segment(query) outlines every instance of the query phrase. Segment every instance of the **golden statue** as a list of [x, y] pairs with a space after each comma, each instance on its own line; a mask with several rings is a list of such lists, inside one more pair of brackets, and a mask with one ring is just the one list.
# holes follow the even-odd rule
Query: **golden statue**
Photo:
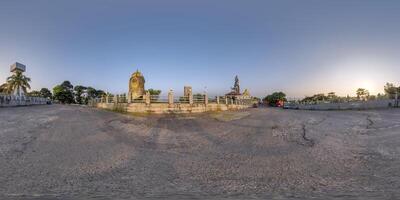
[[144, 89], [145, 80], [142, 74], [137, 70], [137, 71], [133, 73], [129, 81], [129, 91], [128, 95], [130, 100], [133, 100], [142, 97], [145, 93], [145, 87]]

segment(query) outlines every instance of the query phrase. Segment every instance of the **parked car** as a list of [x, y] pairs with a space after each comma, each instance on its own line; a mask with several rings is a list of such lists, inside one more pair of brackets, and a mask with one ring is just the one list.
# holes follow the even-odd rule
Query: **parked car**
[[278, 101], [276, 104], [276, 107], [283, 107], [284, 105], [284, 101], [280, 100], [282, 101]]

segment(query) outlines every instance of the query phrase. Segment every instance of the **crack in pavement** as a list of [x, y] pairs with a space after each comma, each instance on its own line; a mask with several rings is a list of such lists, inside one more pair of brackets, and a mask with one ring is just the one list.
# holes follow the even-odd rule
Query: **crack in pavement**
[[366, 126], [366, 129], [370, 129], [374, 124], [374, 122], [372, 120], [370, 115], [367, 115], [366, 121], [367, 119], [368, 123]]
[[297, 143], [304, 146], [306, 146], [313, 147], [315, 143], [313, 139], [308, 138], [307, 135], [306, 125], [304, 124], [302, 124], [302, 139], [307, 142], [305, 144], [301, 143]]

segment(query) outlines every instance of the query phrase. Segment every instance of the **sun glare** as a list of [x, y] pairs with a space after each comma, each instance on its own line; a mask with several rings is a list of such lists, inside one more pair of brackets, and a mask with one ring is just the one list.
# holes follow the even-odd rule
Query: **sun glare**
[[364, 80], [359, 82], [359, 87], [357, 88], [362, 88], [366, 89], [371, 92], [374, 92], [375, 88], [375, 86], [373, 82], [374, 81], [368, 80]]
[[[336, 90], [340, 93], [346, 93], [350, 95], [354, 95], [355, 91], [359, 88], [363, 88], [369, 91], [370, 95], [376, 95], [379, 93], [383, 93], [383, 85], [385, 84], [385, 80], [387, 81], [391, 79], [380, 72], [385, 69], [390, 67], [390, 62], [381, 59], [361, 58], [353, 59], [349, 61], [345, 61], [341, 63], [337, 63], [331, 67], [336, 70], [330, 74], [330, 81], [335, 84], [333, 89], [339, 88]], [[339, 89], [342, 88], [342, 90]]]

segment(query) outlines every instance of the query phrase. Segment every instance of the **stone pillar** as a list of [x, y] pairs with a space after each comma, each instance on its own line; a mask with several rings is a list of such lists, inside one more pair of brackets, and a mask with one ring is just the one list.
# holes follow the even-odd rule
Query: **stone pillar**
[[207, 107], [208, 103], [208, 96], [206, 92], [204, 95], [204, 103]]
[[220, 97], [218, 96], [217, 95], [216, 100], [217, 104], [221, 103], [220, 102]]
[[148, 106], [149, 104], [150, 106], [151, 100], [150, 92], [147, 91], [145, 95], [145, 102]]
[[127, 99], [127, 103], [132, 103], [132, 99], [131, 94], [132, 93], [128, 92], [128, 96], [126, 97]]
[[125, 97], [126, 99], [125, 94], [121, 94], [120, 96], [119, 94], [119, 101], [122, 103], [126, 103]]
[[171, 89], [168, 93], [168, 101], [169, 105], [172, 105], [174, 102], [173, 96], [173, 92]]
[[225, 103], [227, 106], [228, 103], [228, 99], [226, 95], [225, 97]]
[[188, 95], [189, 99], [189, 104], [191, 104], [192, 106], [193, 102], [193, 94], [191, 90], [189, 93], [189, 97]]
[[114, 95], [114, 103], [118, 103], [119, 97], [118, 95]]
[[192, 87], [190, 86], [184, 86], [184, 96], [189, 96], [190, 93], [192, 93]]
[[106, 94], [106, 100], [105, 98], [106, 103], [109, 103], [109, 96], [110, 95]]
[[233, 104], [233, 98], [230, 98], [231, 102], [230, 100], [230, 103]]

